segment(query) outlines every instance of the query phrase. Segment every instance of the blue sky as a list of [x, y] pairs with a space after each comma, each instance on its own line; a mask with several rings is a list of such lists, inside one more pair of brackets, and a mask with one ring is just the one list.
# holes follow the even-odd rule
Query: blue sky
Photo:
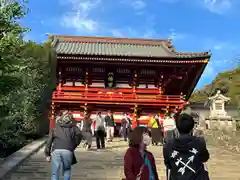
[[211, 82], [218, 73], [225, 70], [232, 69], [239, 61], [237, 57], [240, 55], [239, 49], [240, 47], [240, 25], [239, 21], [240, 17], [240, 0], [40, 0], [33, 0], [28, 3], [30, 11], [26, 18], [21, 21], [23, 25], [32, 29], [30, 33], [26, 34], [25, 38], [39, 42], [41, 42], [47, 39], [47, 34], [81, 35], [100, 36], [134, 37], [143, 38], [172, 38], [177, 51], [188, 51], [192, 52], [199, 51], [207, 51], [211, 50], [213, 54], [211, 60], [199, 82], [197, 88], [201, 88], [206, 84]]

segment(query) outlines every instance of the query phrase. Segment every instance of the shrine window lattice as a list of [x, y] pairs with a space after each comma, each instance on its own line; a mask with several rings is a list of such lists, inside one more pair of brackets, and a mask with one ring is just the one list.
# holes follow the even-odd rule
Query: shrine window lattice
[[217, 103], [215, 104], [216, 110], [222, 110], [222, 103]]
[[82, 68], [76, 67], [68, 67], [64, 70], [67, 72], [82, 72]]

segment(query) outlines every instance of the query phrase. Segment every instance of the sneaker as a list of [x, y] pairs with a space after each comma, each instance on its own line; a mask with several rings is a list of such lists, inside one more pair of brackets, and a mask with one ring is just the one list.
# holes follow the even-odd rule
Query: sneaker
[[89, 148], [87, 144], [84, 149], [87, 151], [88, 149], [89, 151]]

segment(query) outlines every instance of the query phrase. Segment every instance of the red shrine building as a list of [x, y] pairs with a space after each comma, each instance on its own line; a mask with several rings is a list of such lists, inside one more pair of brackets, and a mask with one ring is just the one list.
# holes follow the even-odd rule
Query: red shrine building
[[56, 52], [57, 63], [56, 70], [56, 89], [52, 95], [52, 105], [50, 126], [53, 127], [56, 113], [61, 110], [71, 110], [76, 120], [82, 120], [84, 112], [88, 112], [92, 114], [93, 119], [97, 111], [101, 111], [103, 114], [109, 110], [113, 111], [116, 124], [120, 121], [121, 116], [123, 112], [129, 113], [133, 120], [133, 126], [140, 124], [148, 124], [149, 114], [158, 113], [163, 113], [167, 111], [180, 110], [188, 100], [207, 64], [211, 56], [211, 52], [177, 52], [171, 42], [171, 40], [165, 39], [140, 39], [101, 37], [67, 36], [59, 35], [53, 35], [49, 37], [52, 41], [52, 45]]

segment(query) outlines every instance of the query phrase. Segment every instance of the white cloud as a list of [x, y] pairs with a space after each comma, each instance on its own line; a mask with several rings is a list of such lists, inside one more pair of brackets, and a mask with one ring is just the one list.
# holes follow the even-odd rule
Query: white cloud
[[215, 50], [221, 50], [223, 48], [222, 45], [214, 45], [213, 48]]
[[123, 37], [126, 35], [122, 34], [124, 33], [120, 31], [122, 30], [116, 29], [112, 29], [111, 31], [110, 29], [110, 34], [111, 32], [112, 36], [119, 37]]
[[122, 0], [121, 3], [129, 5], [134, 9], [137, 10], [142, 10], [146, 7], [146, 3], [142, 0], [130, 0], [132, 1], [126, 0]]
[[208, 9], [210, 12], [219, 14], [221, 15], [226, 13], [230, 10], [232, 9], [233, 5], [233, 0], [201, 0], [204, 8]]
[[96, 9], [100, 5], [101, 1], [99, 0], [67, 0], [68, 5], [70, 5], [71, 9], [71, 10], [65, 13], [62, 18], [62, 23], [61, 25], [68, 28], [72, 28], [77, 30], [79, 32], [95, 32], [99, 27], [99, 23], [95, 20], [91, 18], [91, 15], [92, 11]]
[[160, 34], [156, 33], [155, 26], [155, 18], [153, 15], [149, 14], [144, 18], [142, 18], [140, 25], [132, 27], [133, 26], [128, 26], [120, 28], [108, 28], [108, 33], [109, 31], [111, 35], [119, 37], [124, 37], [141, 38], [155, 38], [160, 36], [158, 35]]
[[211, 38], [205, 38], [202, 40], [203, 46], [206, 49], [210, 49], [214, 51], [215, 52], [220, 51], [224, 51], [226, 54], [226, 52], [234, 54], [237, 50], [239, 46], [238, 44], [234, 44], [234, 43], [228, 41], [224, 41], [218, 40]]
[[237, 5], [239, 0], [190, 0], [159, 0], [159, 2], [168, 3], [182, 3], [189, 4], [189, 2], [193, 4], [196, 4], [208, 10], [213, 13], [215, 13], [221, 15], [228, 13], [229, 11], [233, 9], [233, 7]]
[[109, 31], [112, 36], [119, 37], [123, 37], [140, 38], [154, 38], [159, 37], [157, 33], [156, 33], [154, 29], [150, 28], [144, 29], [140, 28], [140, 30], [136, 28], [136, 29], [131, 27], [127, 27], [125, 28], [117, 29], [113, 29], [109, 30]]
[[171, 28], [173, 29], [170, 29], [168, 35], [167, 36], [169, 39], [176, 40], [184, 39], [187, 35], [182, 33], [177, 33], [175, 29]]
[[176, 3], [180, 1], [178, 0], [159, 0], [160, 2], [169, 3]]
[[146, 6], [145, 2], [144, 2], [140, 0], [135, 0], [137, 1], [133, 1], [132, 4], [133, 7], [138, 10], [145, 8]]
[[144, 38], [151, 38], [158, 37], [159, 36], [154, 29], [147, 29], [141, 37]]

